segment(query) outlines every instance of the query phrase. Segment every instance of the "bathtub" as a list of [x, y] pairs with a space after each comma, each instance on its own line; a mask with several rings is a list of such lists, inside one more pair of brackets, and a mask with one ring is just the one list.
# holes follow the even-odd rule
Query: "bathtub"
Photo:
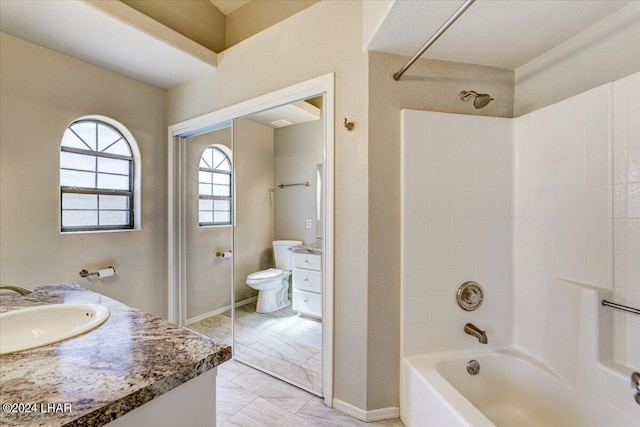
[[[613, 416], [611, 409], [606, 403], [579, 390], [561, 379], [531, 358], [515, 350], [485, 350], [472, 352], [438, 353], [404, 357], [401, 364], [401, 418], [407, 427], [566, 427], [639, 427], [640, 421], [625, 417]], [[474, 358], [480, 365], [479, 375], [472, 375], [467, 372], [467, 363]]]

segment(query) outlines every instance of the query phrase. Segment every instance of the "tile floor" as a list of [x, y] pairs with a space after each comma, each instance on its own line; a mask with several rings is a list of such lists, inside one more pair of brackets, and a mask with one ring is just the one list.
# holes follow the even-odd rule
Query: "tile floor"
[[322, 427], [363, 426], [403, 427], [405, 425], [398, 419], [365, 423], [324, 405], [321, 398], [277, 379], [234, 360], [230, 360], [218, 367], [217, 388], [217, 427], [241, 426], [252, 427], [305, 427], [318, 426]]
[[[255, 302], [236, 308], [236, 317], [234, 355], [238, 360], [248, 362], [276, 375], [289, 379], [294, 384], [317, 394], [322, 394], [322, 325], [321, 321], [300, 316], [289, 307], [271, 313], [263, 314], [255, 312]], [[227, 312], [220, 315], [210, 317], [199, 322], [189, 325], [190, 329], [231, 345], [231, 313]]]

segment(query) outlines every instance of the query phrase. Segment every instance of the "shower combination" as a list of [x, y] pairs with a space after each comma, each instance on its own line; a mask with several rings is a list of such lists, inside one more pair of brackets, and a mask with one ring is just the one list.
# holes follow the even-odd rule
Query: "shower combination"
[[460, 91], [460, 99], [465, 102], [469, 101], [471, 96], [475, 97], [474, 102], [473, 100], [473, 105], [475, 109], [479, 109], [483, 108], [489, 104], [493, 99], [490, 95], [486, 94], [480, 94], [474, 91]]

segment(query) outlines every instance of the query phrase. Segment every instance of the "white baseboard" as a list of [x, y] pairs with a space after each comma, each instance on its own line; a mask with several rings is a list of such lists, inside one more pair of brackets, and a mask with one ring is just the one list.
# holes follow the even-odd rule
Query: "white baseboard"
[[398, 418], [400, 415], [400, 411], [398, 407], [392, 407], [366, 411], [335, 398], [333, 400], [333, 408], [346, 414], [365, 422], [370, 422]]
[[[209, 312], [204, 313], [200, 315], [187, 319], [186, 324], [189, 325], [200, 321], [209, 317], [222, 314], [230, 310], [232, 306], [228, 305], [230, 306], [225, 306]], [[235, 303], [236, 308], [253, 302], [257, 300], [257, 296], [255, 296]]]

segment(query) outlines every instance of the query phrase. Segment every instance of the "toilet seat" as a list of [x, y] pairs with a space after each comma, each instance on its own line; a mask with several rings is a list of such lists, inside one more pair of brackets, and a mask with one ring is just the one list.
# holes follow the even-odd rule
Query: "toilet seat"
[[261, 282], [268, 281], [276, 280], [282, 277], [282, 278], [287, 277], [289, 272], [286, 272], [280, 269], [272, 268], [267, 269], [263, 270], [248, 275], [246, 284], [256, 284]]

